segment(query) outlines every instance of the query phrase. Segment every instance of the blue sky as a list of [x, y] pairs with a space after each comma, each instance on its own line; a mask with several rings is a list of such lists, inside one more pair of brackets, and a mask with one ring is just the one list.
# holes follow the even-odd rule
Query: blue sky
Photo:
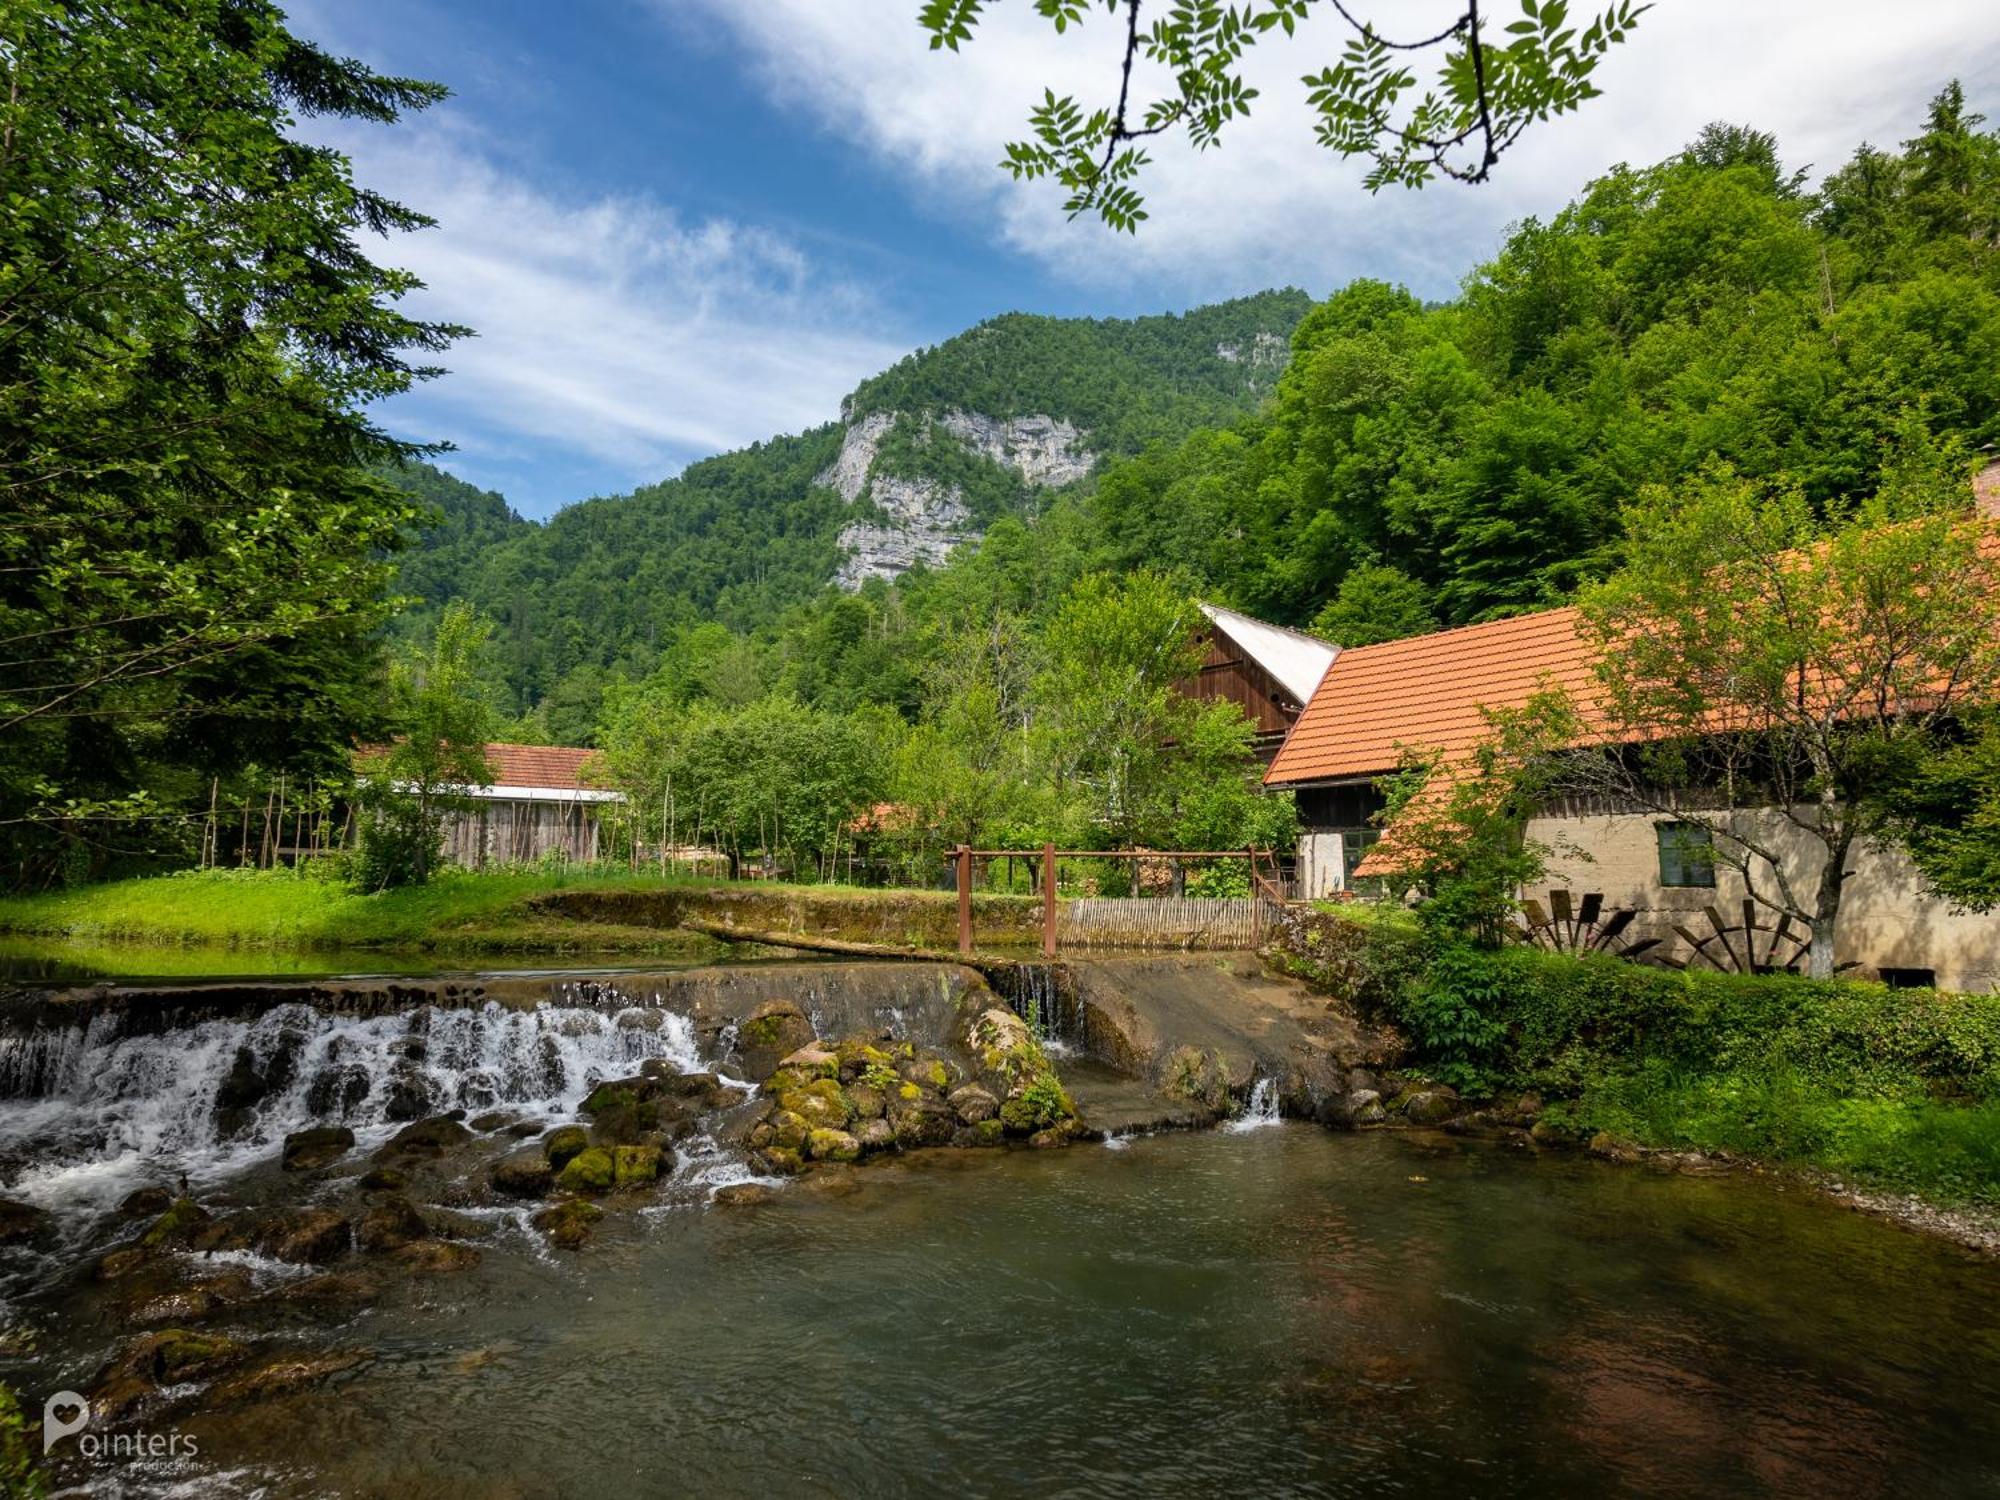
[[[1148, 186], [1154, 218], [1135, 239], [1063, 219], [1052, 188], [1014, 185], [993, 167], [1044, 82], [1093, 98], [1105, 91], [1119, 38], [1102, 20], [1060, 41], [1023, 0], [995, 4], [977, 42], [960, 56], [928, 52], [910, 0], [313, 0], [290, 8], [300, 31], [382, 69], [445, 81], [455, 98], [409, 125], [335, 129], [361, 179], [439, 217], [440, 227], [385, 248], [429, 282], [417, 308], [480, 330], [443, 360], [452, 373], [389, 405], [384, 420], [403, 435], [456, 444], [442, 465], [539, 517], [570, 501], [663, 478], [701, 456], [833, 418], [847, 389], [901, 355], [1007, 309], [1111, 316], [1172, 309], [1288, 283], [1320, 294], [1356, 275], [1382, 276], [1443, 297], [1516, 218], [1553, 212], [1584, 179], [1617, 161], [1662, 158], [1714, 117], [1777, 130], [1791, 163], [1829, 171], [1863, 138], [1886, 144], [1911, 133], [1928, 93], [1956, 73], [1988, 111], [2000, 116], [2000, 42], [1980, 0], [1931, 0], [1887, 20], [1874, 0], [1663, 0], [1603, 76], [1607, 96], [1517, 147], [1492, 187], [1367, 196], [1358, 171], [1313, 146], [1296, 76], [1338, 48], [1324, 25], [1254, 64], [1267, 97], [1252, 120], [1205, 157], [1165, 142]], [[1418, 18], [1445, 0], [1395, 0]]]

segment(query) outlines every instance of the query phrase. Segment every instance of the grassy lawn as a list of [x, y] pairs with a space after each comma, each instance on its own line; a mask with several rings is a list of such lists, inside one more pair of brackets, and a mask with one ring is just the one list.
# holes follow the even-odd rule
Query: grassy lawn
[[0, 899], [0, 932], [77, 941], [129, 941], [251, 947], [309, 948], [488, 947], [565, 951], [685, 946], [688, 935], [672, 930], [614, 927], [546, 918], [528, 909], [529, 900], [552, 891], [662, 887], [660, 876], [614, 873], [567, 877], [544, 873], [447, 873], [426, 886], [365, 895], [333, 882], [298, 877], [290, 872], [219, 871], [127, 880], [38, 895]]

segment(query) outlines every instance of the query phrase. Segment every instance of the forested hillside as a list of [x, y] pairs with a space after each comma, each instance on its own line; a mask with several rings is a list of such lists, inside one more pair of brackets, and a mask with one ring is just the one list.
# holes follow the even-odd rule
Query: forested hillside
[[[1069, 583], [1094, 570], [1158, 569], [1192, 591], [1353, 644], [1545, 606], [1607, 568], [1624, 505], [1646, 485], [1675, 485], [1713, 464], [1800, 487], [1822, 509], [1873, 489], [1884, 463], [1910, 444], [1943, 443], [1968, 456], [2000, 436], [2000, 146], [1954, 85], [1934, 100], [1926, 130], [1899, 150], [1864, 149], [1814, 191], [1781, 163], [1779, 142], [1747, 128], [1715, 126], [1668, 162], [1613, 170], [1548, 222], [1524, 221], [1450, 304], [1427, 307], [1402, 289], [1359, 280], [1312, 308], [1291, 336], [1291, 360], [1260, 409], [1144, 448], [1042, 506], [1032, 521], [1005, 514], [947, 566], [841, 597], [823, 588], [844, 506], [809, 482], [840, 441], [835, 428], [717, 460], [628, 499], [591, 502], [502, 540], [467, 575], [466, 595], [501, 620], [516, 708], [550, 696], [558, 710], [524, 727], [583, 739], [610, 670], [698, 684], [728, 642], [730, 699], [774, 690], [842, 709], [874, 702], [910, 715], [959, 639], [1024, 640], [1053, 612]], [[918, 413], [976, 401], [992, 416], [1036, 407], [1132, 440], [1154, 422], [1230, 398], [1212, 354], [1219, 344], [1246, 360], [1253, 348], [1224, 315], [1267, 324], [1293, 294], [1272, 294], [1181, 318], [1117, 323], [1006, 317], [904, 362], [858, 390], [849, 407]], [[1140, 370], [1172, 373], [1149, 416], [1134, 401]], [[922, 448], [907, 416], [881, 444], [898, 461]]]
[[[405, 634], [425, 634], [448, 597], [467, 597], [495, 619], [503, 701], [522, 711], [551, 698], [579, 703], [583, 722], [557, 708], [558, 733], [588, 733], [588, 717], [607, 672], [644, 675], [678, 629], [713, 620], [740, 632], [771, 632], [790, 611], [826, 591], [840, 561], [842, 527], [878, 514], [871, 489], [851, 501], [821, 480], [842, 450], [842, 428], [831, 425], [692, 465], [680, 476], [626, 495], [587, 500], [563, 509], [544, 526], [519, 521], [500, 499], [422, 465], [406, 470], [408, 487], [442, 514], [404, 557], [399, 587], [420, 602], [397, 627]], [[1080, 428], [1084, 457], [1124, 455], [1251, 409], [1273, 389], [1292, 329], [1311, 304], [1305, 293], [1289, 289], [1158, 318], [1085, 320], [1008, 315], [910, 357], [860, 388], [846, 403], [848, 412], [898, 415], [875, 448], [875, 471], [952, 492], [969, 512], [973, 529], [1029, 507], [1029, 488], [1018, 473], [934, 431], [920, 416], [967, 411], [999, 423], [1032, 413]]]

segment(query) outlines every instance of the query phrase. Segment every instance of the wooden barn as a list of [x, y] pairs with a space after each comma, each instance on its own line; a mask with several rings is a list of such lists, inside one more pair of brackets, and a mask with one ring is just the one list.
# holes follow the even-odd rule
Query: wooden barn
[[491, 864], [533, 862], [553, 852], [571, 860], [588, 862], [600, 859], [603, 846], [598, 814], [604, 804], [622, 802], [622, 794], [587, 784], [583, 765], [596, 753], [590, 749], [493, 743], [485, 747], [494, 782], [471, 793], [479, 805], [476, 812], [452, 819], [446, 826], [444, 858], [469, 869]]
[[1208, 623], [1205, 632], [1206, 656], [1196, 677], [1180, 684], [1182, 693], [1201, 701], [1227, 700], [1237, 704], [1256, 727], [1256, 748], [1260, 759], [1269, 764], [1339, 652], [1339, 647], [1302, 632], [1273, 625], [1219, 606], [1202, 604], [1200, 608]]

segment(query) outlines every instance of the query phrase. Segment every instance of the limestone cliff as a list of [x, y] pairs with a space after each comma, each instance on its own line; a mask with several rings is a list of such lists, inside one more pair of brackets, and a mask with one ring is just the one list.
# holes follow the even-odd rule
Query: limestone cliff
[[[975, 459], [1012, 471], [1030, 488], [1059, 488], [1088, 476], [1096, 460], [1084, 432], [1070, 422], [1037, 413], [1000, 420], [953, 408], [933, 418], [879, 410], [847, 415], [840, 453], [815, 480], [866, 512], [845, 524], [837, 540], [843, 556], [834, 581], [851, 592], [872, 577], [893, 579], [917, 563], [938, 565], [962, 542], [980, 535], [961, 485], [934, 473], [906, 472], [906, 468], [943, 469], [951, 466], [934, 461], [940, 443], [953, 444]], [[891, 466], [882, 449], [901, 423], [911, 424], [914, 449]]]

